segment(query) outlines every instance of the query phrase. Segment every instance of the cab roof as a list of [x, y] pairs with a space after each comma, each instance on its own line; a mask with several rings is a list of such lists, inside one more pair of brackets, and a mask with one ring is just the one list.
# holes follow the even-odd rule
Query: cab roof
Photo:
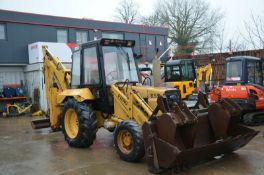
[[167, 66], [176, 65], [184, 64], [186, 62], [193, 63], [192, 59], [177, 59], [175, 60], [171, 60], [166, 63]]
[[126, 40], [114, 39], [106, 38], [102, 38], [100, 39], [89, 41], [86, 43], [81, 44], [77, 46], [73, 49], [75, 51], [81, 49], [79, 48], [85, 47], [96, 44], [99, 44], [103, 46], [117, 46], [130, 47], [134, 47], [135, 45], [135, 41], [133, 40]]
[[239, 61], [248, 60], [261, 61], [261, 58], [250, 56], [233, 56], [235, 57], [230, 57], [226, 58], [226, 61]]

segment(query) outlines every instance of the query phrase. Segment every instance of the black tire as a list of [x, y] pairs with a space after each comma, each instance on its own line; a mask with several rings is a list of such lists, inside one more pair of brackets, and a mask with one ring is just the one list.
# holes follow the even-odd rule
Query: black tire
[[[145, 152], [144, 147], [143, 136], [142, 131], [142, 127], [132, 120], [128, 120], [126, 121], [122, 121], [116, 128], [114, 134], [114, 143], [117, 154], [119, 155], [122, 160], [130, 162], [137, 162], [144, 157]], [[118, 135], [122, 130], [127, 130], [131, 135], [132, 136], [133, 144], [131, 152], [127, 153], [124, 153], [120, 147], [119, 148], [118, 139]]]
[[[74, 99], [69, 99], [69, 100], [65, 102], [62, 114], [62, 118], [61, 125], [64, 136], [66, 141], [70, 146], [75, 147], [88, 147], [93, 144], [93, 140], [94, 141], [96, 137], [96, 133], [98, 129], [97, 124], [95, 113], [95, 112], [92, 107], [91, 104], [80, 103], [78, 102]], [[67, 134], [66, 130], [65, 129], [65, 115], [68, 109], [72, 109], [76, 112], [78, 120], [79, 125], [78, 126], [78, 132], [75, 138], [70, 138]]]

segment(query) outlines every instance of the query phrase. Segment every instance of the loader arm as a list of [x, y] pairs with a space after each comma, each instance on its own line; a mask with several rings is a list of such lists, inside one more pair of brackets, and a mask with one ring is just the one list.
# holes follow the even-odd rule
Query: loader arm
[[111, 90], [113, 94], [114, 98], [114, 105], [115, 103], [114, 109], [115, 112], [113, 116], [122, 120], [129, 119], [134, 119], [138, 124], [142, 125], [150, 118], [153, 113], [153, 111], [151, 107], [146, 102], [134, 88], [133, 90], [133, 86], [127, 85], [128, 86], [124, 85], [119, 86], [115, 84], [111, 85]]
[[[53, 56], [46, 46], [43, 46], [42, 49], [44, 57], [44, 63], [43, 70], [44, 76], [45, 90], [47, 98], [48, 104], [48, 112], [50, 116], [50, 124], [52, 128], [58, 128], [59, 126], [58, 117], [61, 111], [59, 104], [57, 102], [57, 98], [59, 93], [69, 88], [70, 84], [71, 71], [64, 66], [57, 57]], [[56, 116], [57, 117], [52, 117], [52, 116]]]

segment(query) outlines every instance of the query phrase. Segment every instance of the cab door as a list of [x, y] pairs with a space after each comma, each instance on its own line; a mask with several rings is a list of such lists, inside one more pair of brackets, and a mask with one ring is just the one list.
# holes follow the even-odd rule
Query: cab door
[[95, 97], [94, 106], [96, 110], [108, 113], [110, 113], [113, 111], [113, 107], [109, 101], [107, 88], [106, 87], [103, 76], [104, 71], [103, 70], [104, 65], [103, 67], [102, 61], [100, 58], [100, 51], [97, 43], [92, 45], [88, 45], [87, 47], [82, 48], [81, 55], [82, 59], [81, 72], [82, 70], [81, 79], [81, 87], [85, 87], [90, 89], [94, 96]]

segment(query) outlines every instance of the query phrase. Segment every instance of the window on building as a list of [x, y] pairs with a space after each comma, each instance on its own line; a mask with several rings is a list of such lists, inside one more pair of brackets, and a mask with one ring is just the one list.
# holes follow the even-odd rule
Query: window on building
[[124, 39], [124, 37], [122, 33], [111, 33], [106, 32], [102, 33], [102, 38], [116, 39], [120, 39], [120, 40]]
[[58, 29], [57, 32], [57, 42], [62, 43], [67, 43], [68, 41], [68, 31], [65, 29]]
[[5, 25], [4, 24], [0, 24], [0, 40], [5, 40], [6, 38], [6, 34]]
[[88, 39], [88, 32], [86, 31], [77, 31], [76, 34], [76, 41], [78, 44], [87, 43]]

